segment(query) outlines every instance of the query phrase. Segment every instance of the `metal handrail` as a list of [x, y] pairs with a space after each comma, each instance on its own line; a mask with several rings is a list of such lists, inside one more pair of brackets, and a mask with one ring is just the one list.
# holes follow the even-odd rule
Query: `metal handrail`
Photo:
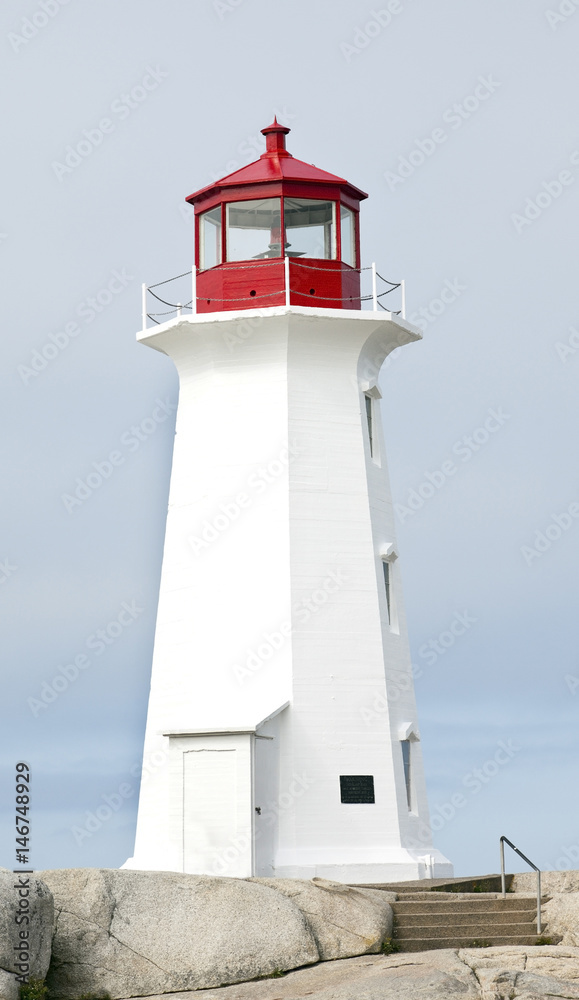
[[501, 879], [502, 897], [506, 899], [505, 875], [504, 852], [504, 843], [506, 843], [533, 869], [537, 872], [537, 934], [540, 935], [542, 930], [541, 913], [541, 870], [532, 862], [505, 836], [500, 836], [500, 843], [501, 871]]

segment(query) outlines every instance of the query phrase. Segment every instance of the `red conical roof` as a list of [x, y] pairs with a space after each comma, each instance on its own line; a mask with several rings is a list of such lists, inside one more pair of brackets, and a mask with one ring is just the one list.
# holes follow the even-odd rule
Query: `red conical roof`
[[285, 137], [291, 130], [279, 124], [274, 117], [274, 122], [261, 131], [266, 137], [267, 149], [257, 160], [210, 184], [188, 196], [185, 200], [192, 204], [205, 199], [219, 190], [263, 183], [288, 182], [338, 186], [357, 201], [367, 198], [367, 194], [353, 185], [343, 178], [325, 171], [292, 156], [285, 148]]

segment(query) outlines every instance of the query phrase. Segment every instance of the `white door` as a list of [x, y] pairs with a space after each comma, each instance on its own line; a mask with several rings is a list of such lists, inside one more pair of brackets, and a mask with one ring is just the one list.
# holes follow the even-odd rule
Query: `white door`
[[184, 772], [184, 870], [189, 873], [219, 875], [235, 875], [235, 861], [237, 825], [237, 751], [233, 749], [209, 750], [186, 751], [183, 756]]

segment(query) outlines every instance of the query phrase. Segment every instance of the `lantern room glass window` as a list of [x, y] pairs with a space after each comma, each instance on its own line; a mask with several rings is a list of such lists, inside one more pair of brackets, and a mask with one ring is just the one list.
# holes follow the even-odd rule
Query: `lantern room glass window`
[[286, 236], [285, 250], [287, 255], [323, 259], [336, 259], [336, 249], [335, 202], [309, 199], [284, 198], [284, 217]]
[[227, 260], [232, 261], [278, 257], [282, 256], [281, 243], [281, 198], [269, 198], [228, 203], [226, 228], [227, 242]]
[[222, 236], [221, 205], [199, 216], [199, 268], [203, 270], [217, 266], [222, 263]]
[[341, 233], [341, 260], [352, 267], [356, 267], [355, 230], [355, 219], [354, 212], [341, 204], [340, 209]]

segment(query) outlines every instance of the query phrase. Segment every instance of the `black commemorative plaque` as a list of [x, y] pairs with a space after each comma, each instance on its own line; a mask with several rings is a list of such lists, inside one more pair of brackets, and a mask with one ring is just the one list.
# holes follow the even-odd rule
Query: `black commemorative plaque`
[[350, 804], [375, 804], [374, 784], [374, 780], [373, 776], [363, 775], [341, 775], [340, 780], [341, 803]]

